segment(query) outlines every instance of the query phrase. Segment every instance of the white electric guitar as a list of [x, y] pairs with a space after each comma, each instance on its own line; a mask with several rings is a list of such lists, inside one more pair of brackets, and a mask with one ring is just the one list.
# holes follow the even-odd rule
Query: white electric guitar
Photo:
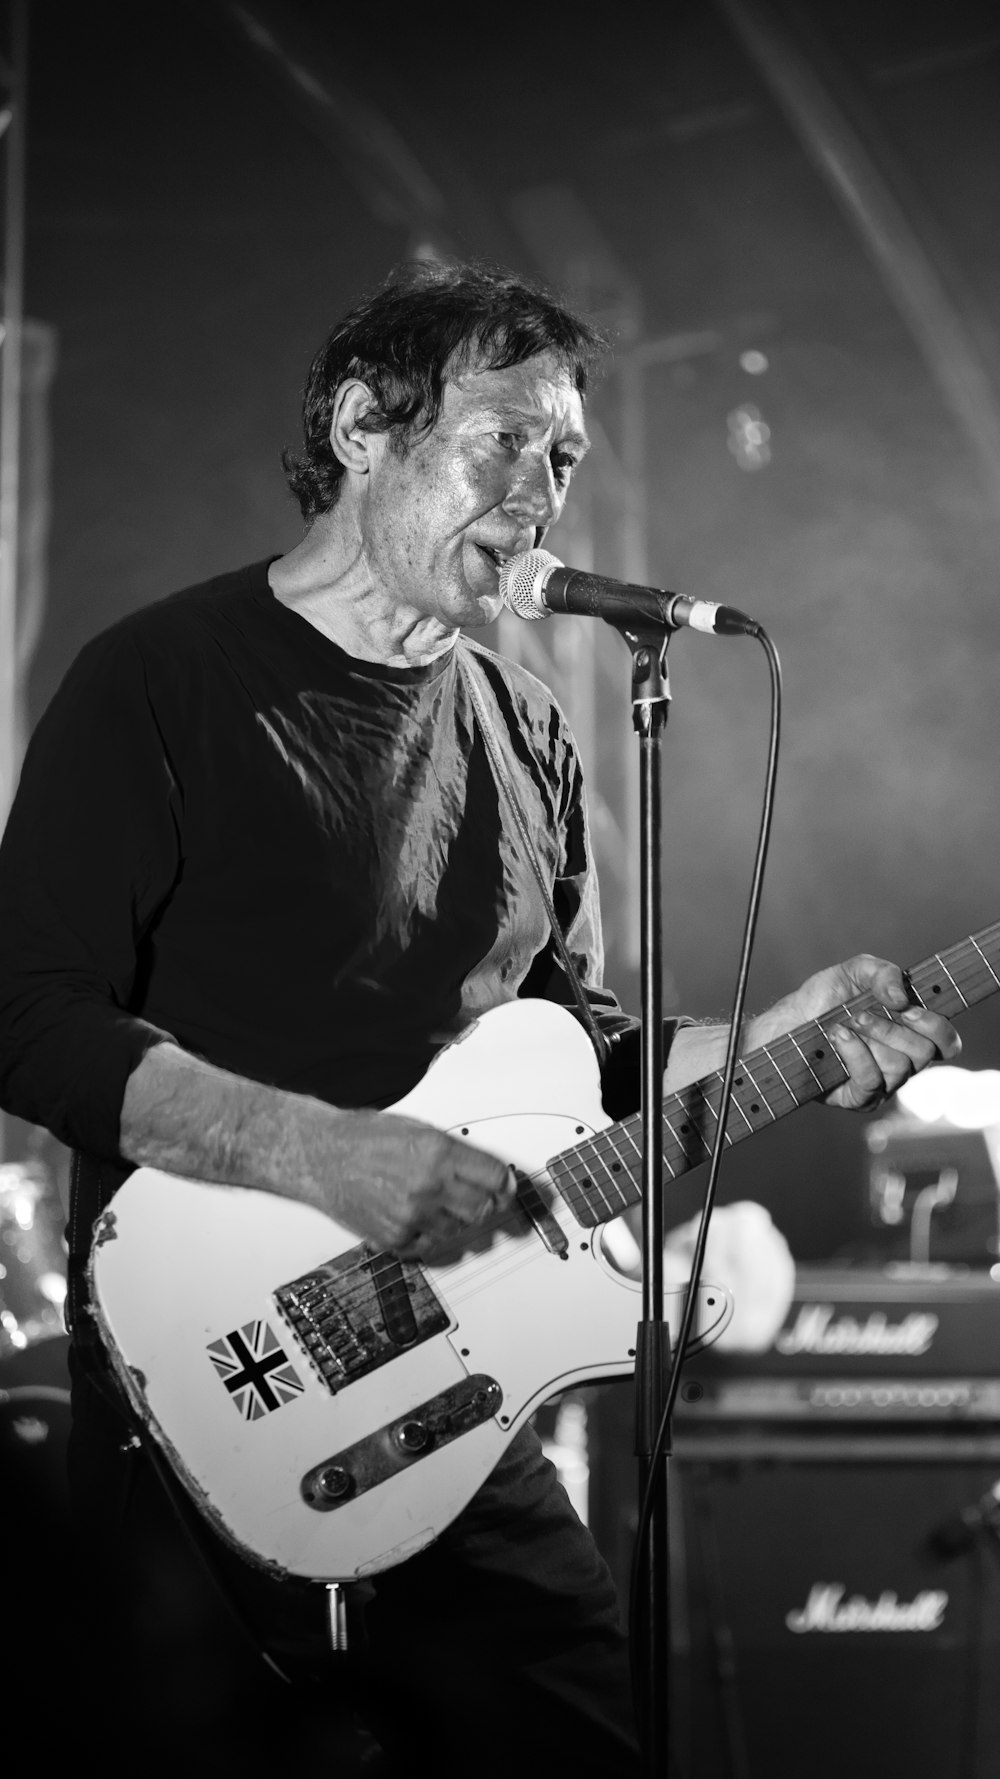
[[[98, 1222], [89, 1276], [95, 1312], [117, 1376], [139, 1417], [206, 1518], [250, 1560], [276, 1573], [339, 1582], [387, 1569], [430, 1543], [461, 1511], [535, 1408], [568, 1386], [633, 1371], [640, 1286], [617, 1270], [604, 1247], [603, 1229], [640, 1198], [640, 1124], [637, 1115], [612, 1125], [602, 1110], [597, 1066], [589, 1039], [567, 1011], [531, 1000], [494, 1009], [438, 1056], [419, 1085], [391, 1109], [447, 1130], [514, 1163], [520, 1176], [518, 1202], [484, 1248], [449, 1265], [425, 1267], [373, 1249], [320, 1211], [266, 1192], [187, 1181], [142, 1167], [128, 1178]], [[840, 1084], [847, 1074], [825, 1034], [843, 1011], [838, 1009], [740, 1060], [725, 1139], [729, 1144]], [[999, 923], [909, 972], [915, 1001], [951, 1016], [1000, 988]], [[664, 1101], [664, 1161], [668, 1180], [703, 1162], [712, 1145], [722, 1085], [717, 1073]], [[715, 1338], [733, 1311], [726, 1291], [702, 1285], [696, 1323], [699, 1344]], [[876, 1004], [868, 994], [849, 1003], [852, 1010]], [[676, 1332], [681, 1293], [667, 1314]]]

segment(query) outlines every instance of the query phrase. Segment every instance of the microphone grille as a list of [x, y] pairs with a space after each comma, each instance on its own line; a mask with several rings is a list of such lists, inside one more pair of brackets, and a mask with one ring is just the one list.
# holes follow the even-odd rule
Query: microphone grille
[[502, 564], [499, 577], [499, 589], [504, 602], [510, 610], [523, 619], [532, 620], [544, 619], [552, 615], [542, 603], [540, 596], [547, 571], [564, 565], [552, 553], [542, 549], [533, 549], [510, 558]]

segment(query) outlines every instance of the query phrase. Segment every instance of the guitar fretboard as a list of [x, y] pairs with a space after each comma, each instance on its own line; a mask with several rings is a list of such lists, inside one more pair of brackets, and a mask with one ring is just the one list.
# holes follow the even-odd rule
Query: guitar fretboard
[[[887, 1012], [873, 995], [865, 993], [738, 1059], [724, 1141], [728, 1147], [843, 1083], [849, 1075], [827, 1035], [846, 1015], [866, 1011]], [[548, 1171], [580, 1225], [595, 1228], [641, 1201], [641, 1117], [636, 1113], [548, 1161]], [[913, 1002], [950, 1018], [1000, 990], [1000, 921], [914, 967], [907, 974]], [[667, 1180], [674, 1180], [709, 1157], [716, 1137], [724, 1073], [720, 1070], [663, 1099], [664, 1167]]]

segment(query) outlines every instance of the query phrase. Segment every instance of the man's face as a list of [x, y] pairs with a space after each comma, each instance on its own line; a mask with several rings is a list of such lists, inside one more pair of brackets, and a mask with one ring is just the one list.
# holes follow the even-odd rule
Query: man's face
[[451, 627], [491, 622], [501, 608], [498, 584], [500, 560], [535, 546], [562, 510], [572, 473], [587, 447], [581, 400], [570, 375], [554, 354], [545, 352], [510, 370], [463, 369], [445, 382], [441, 415], [429, 433], [413, 435], [405, 455], [399, 455], [384, 438], [374, 452], [360, 515], [364, 558], [376, 588], [401, 609], [411, 609]]

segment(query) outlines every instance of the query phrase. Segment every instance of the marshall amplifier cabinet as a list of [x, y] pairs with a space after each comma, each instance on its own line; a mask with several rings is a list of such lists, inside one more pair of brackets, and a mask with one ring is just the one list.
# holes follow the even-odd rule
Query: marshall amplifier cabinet
[[885, 1268], [799, 1269], [792, 1309], [771, 1348], [763, 1354], [733, 1355], [712, 1348], [689, 1364], [681, 1394], [684, 1430], [719, 1434], [732, 1423], [829, 1431], [838, 1424], [850, 1426], [855, 1437], [858, 1425], [923, 1428], [936, 1440], [945, 1425], [1000, 1440], [1000, 1283], [990, 1272], [903, 1263]]
[[[896, 1779], [996, 1779], [1000, 1768], [1000, 1286], [990, 1275], [936, 1268], [889, 1271], [803, 1269], [786, 1323], [770, 1351], [754, 1356], [708, 1352], [687, 1365], [675, 1426], [671, 1469], [672, 1733], [677, 1779]], [[594, 1391], [588, 1410], [590, 1525], [625, 1595], [636, 1513], [631, 1386], [615, 1384]]]

